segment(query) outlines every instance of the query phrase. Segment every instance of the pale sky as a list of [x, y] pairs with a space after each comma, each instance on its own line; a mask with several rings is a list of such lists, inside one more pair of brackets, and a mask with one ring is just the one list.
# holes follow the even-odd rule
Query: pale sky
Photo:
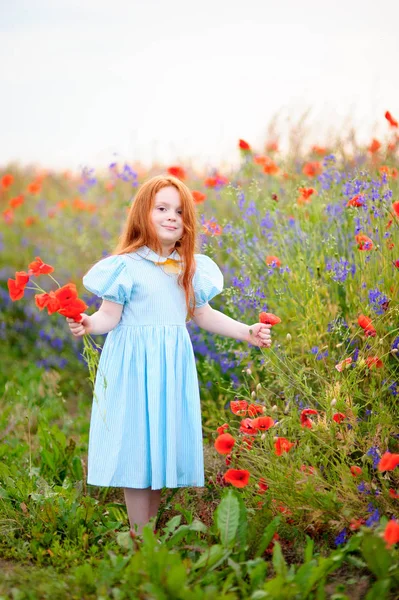
[[77, 168], [84, 165], [105, 166], [114, 161], [159, 160], [172, 163], [187, 157], [208, 165], [238, 159], [237, 140], [241, 137], [260, 149], [269, 123], [276, 117], [283, 144], [289, 128], [309, 109], [308, 123], [311, 127], [311, 143], [323, 143], [330, 128], [342, 129], [350, 120], [365, 141], [373, 134], [384, 135], [388, 130], [384, 117], [386, 109], [399, 119], [399, 90], [398, 75], [399, 53], [399, 2], [395, 0], [272, 0], [112, 0], [0, 0], [0, 136], [0, 168], [17, 159], [22, 165], [34, 162], [46, 167]]

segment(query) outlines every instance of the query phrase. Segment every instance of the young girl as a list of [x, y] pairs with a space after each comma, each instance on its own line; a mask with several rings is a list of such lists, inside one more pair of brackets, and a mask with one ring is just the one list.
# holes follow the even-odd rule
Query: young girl
[[223, 290], [223, 276], [216, 264], [207, 255], [195, 254], [196, 240], [196, 212], [192, 194], [185, 184], [172, 176], [155, 176], [141, 186], [131, 206], [124, 230], [114, 254], [96, 263], [82, 279], [87, 289], [103, 299], [100, 309], [91, 316], [84, 314], [80, 323], [67, 319], [73, 336], [108, 333], [101, 355], [95, 387], [90, 426], [87, 483], [98, 486], [123, 487], [132, 536], [136, 532], [141, 533], [143, 527], [158, 511], [162, 487], [204, 486], [204, 474], [200, 398], [194, 354], [186, 323], [188, 318], [207, 331], [241, 340], [259, 347], [270, 347], [270, 326], [258, 323], [249, 326], [234, 320], [210, 307], [208, 302]]

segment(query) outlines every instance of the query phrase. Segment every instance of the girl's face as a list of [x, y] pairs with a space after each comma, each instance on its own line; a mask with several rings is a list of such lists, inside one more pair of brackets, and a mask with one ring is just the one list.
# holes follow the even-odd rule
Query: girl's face
[[151, 220], [163, 249], [163, 253], [171, 254], [175, 244], [183, 235], [183, 223], [181, 202], [180, 195], [177, 189], [171, 185], [162, 189], [156, 193], [154, 201], [154, 206], [151, 212]]

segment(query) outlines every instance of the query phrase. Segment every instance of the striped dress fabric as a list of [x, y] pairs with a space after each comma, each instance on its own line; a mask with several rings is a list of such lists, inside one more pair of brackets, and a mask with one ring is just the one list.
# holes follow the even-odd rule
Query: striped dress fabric
[[[96, 378], [90, 423], [87, 483], [100, 486], [160, 489], [204, 485], [203, 447], [199, 389], [193, 348], [186, 326], [186, 307], [183, 289], [178, 285], [176, 269], [169, 268], [180, 257], [175, 250], [167, 260], [145, 246], [134, 253], [110, 256], [95, 264], [83, 278], [85, 288], [100, 297], [123, 305], [122, 317], [118, 325], [108, 334], [103, 347]], [[223, 276], [217, 265], [206, 255], [195, 254], [196, 270], [193, 281], [197, 308], [202, 306], [223, 290]]]

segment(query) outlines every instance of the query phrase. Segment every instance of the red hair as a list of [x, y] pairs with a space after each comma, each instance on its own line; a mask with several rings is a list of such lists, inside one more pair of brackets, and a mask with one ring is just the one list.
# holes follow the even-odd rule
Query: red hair
[[124, 228], [113, 254], [122, 254], [134, 252], [143, 246], [147, 246], [153, 250], [161, 254], [162, 248], [151, 221], [150, 215], [153, 208], [157, 192], [166, 187], [175, 187], [180, 194], [183, 224], [183, 234], [181, 239], [175, 243], [175, 247], [182, 260], [183, 268], [178, 278], [178, 282], [184, 290], [189, 319], [193, 317], [195, 306], [194, 290], [192, 282], [195, 271], [195, 263], [194, 254], [196, 250], [197, 236], [197, 223], [195, 205], [191, 190], [180, 180], [170, 175], [159, 175], [151, 178], [141, 185], [130, 208]]

